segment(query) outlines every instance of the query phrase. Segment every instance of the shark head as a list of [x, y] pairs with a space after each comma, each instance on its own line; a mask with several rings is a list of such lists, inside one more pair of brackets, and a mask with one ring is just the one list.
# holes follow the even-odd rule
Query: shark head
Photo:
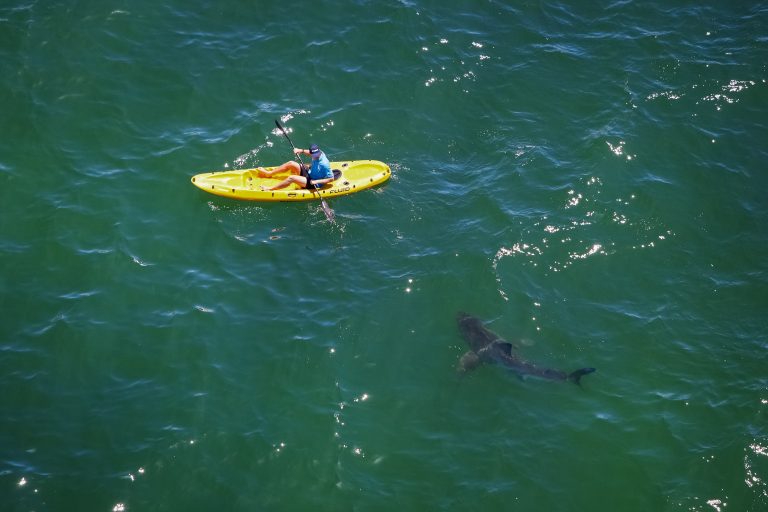
[[497, 336], [487, 330], [479, 319], [464, 312], [457, 313], [457, 321], [459, 329], [463, 337], [468, 343], [473, 352], [478, 352], [496, 340]]

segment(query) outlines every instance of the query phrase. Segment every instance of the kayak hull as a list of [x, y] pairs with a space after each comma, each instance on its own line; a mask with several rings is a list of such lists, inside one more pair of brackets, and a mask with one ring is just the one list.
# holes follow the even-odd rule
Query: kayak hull
[[[268, 188], [277, 184], [288, 176], [289, 172], [276, 174], [269, 178], [261, 176], [257, 169], [249, 169], [202, 173], [191, 177], [191, 183], [203, 191], [216, 195], [241, 200], [270, 202], [291, 201], [306, 201], [317, 200], [321, 197], [328, 198], [350, 194], [365, 190], [385, 182], [391, 177], [391, 170], [387, 164], [374, 160], [357, 160], [351, 161], [331, 162], [331, 170], [340, 171], [340, 175], [332, 182], [323, 185], [316, 190], [298, 189], [294, 183], [283, 189], [268, 191], [261, 190], [262, 185]], [[275, 167], [264, 167], [269, 171]]]

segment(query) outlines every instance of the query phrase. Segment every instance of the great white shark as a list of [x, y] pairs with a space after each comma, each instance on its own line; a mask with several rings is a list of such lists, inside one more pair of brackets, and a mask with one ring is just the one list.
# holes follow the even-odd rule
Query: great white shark
[[460, 332], [471, 348], [461, 357], [458, 367], [459, 372], [468, 372], [483, 363], [495, 363], [509, 369], [521, 377], [529, 375], [551, 380], [564, 381], [571, 381], [580, 386], [580, 378], [597, 370], [593, 368], [582, 368], [569, 373], [562, 371], [538, 366], [519, 357], [516, 353], [516, 347], [486, 328], [478, 318], [460, 311], [457, 315], [457, 320]]

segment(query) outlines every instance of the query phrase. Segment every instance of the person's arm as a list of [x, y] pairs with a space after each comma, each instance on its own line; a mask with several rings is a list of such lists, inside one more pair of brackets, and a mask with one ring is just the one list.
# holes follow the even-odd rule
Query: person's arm
[[301, 154], [305, 154], [309, 155], [310, 153], [308, 149], [294, 148], [294, 152], [296, 155]]

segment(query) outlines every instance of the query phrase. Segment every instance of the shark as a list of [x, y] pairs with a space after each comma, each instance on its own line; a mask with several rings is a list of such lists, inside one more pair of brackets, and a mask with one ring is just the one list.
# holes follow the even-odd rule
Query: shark
[[470, 350], [461, 356], [457, 369], [461, 373], [467, 372], [484, 363], [497, 364], [512, 371], [522, 378], [526, 376], [532, 376], [555, 381], [570, 381], [580, 386], [580, 379], [585, 375], [595, 372], [596, 368], [581, 368], [569, 373], [559, 370], [538, 366], [518, 356], [516, 352], [517, 346], [501, 338], [496, 334], [486, 328], [478, 318], [460, 311], [457, 315], [458, 327], [463, 337], [469, 345]]

